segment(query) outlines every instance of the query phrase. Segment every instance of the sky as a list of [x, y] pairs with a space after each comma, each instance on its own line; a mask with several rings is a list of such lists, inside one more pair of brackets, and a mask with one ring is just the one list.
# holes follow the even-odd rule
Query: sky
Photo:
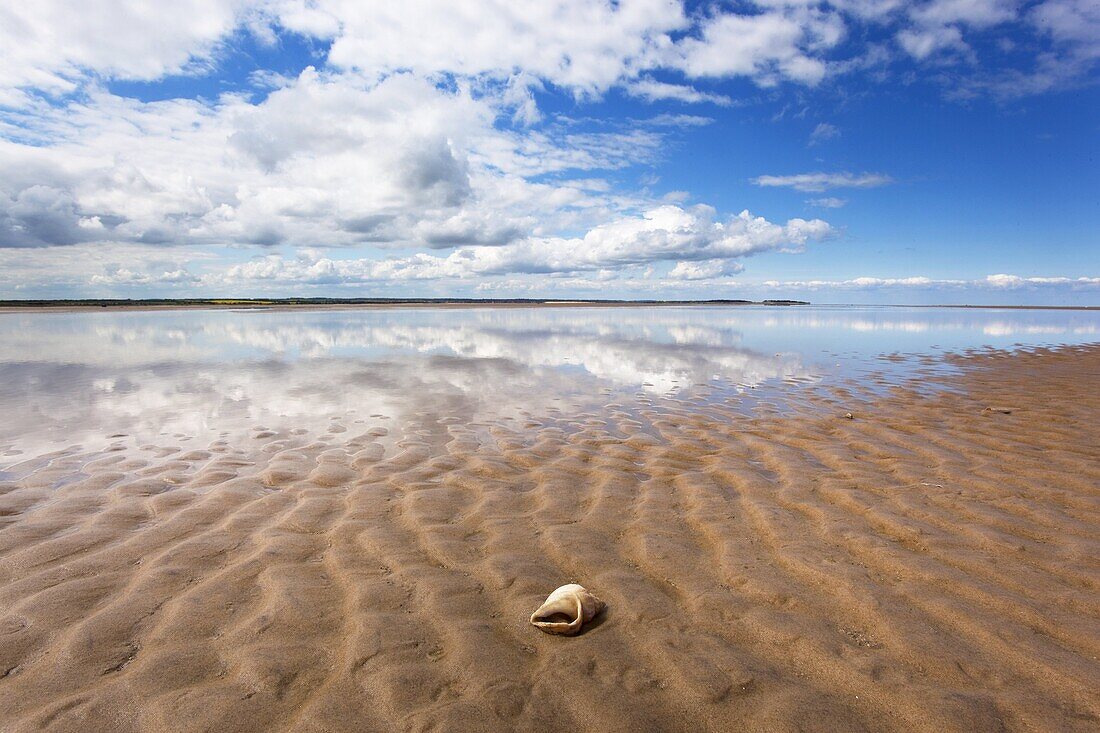
[[885, 0], [709, 2], [662, 0], [404, 0], [397, 4], [343, 0], [174, 0], [170, 3], [117, 0], [0, 3], [0, 298], [173, 297], [786, 298], [832, 303], [1100, 304], [1100, 4], [1094, 0]]

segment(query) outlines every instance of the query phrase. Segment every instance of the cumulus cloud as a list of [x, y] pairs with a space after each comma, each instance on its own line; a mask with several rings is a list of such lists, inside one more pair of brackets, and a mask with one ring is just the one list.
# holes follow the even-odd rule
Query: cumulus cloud
[[744, 270], [743, 266], [738, 263], [727, 260], [715, 259], [696, 262], [678, 262], [669, 273], [668, 277], [673, 280], [709, 280], [734, 275]]
[[1014, 19], [1019, 3], [1015, 0], [932, 0], [921, 5], [915, 5], [910, 11], [910, 17], [917, 22], [926, 25], [944, 25], [954, 23], [960, 23], [979, 28], [991, 26]]
[[54, 93], [72, 92], [89, 72], [104, 76], [140, 80], [154, 80], [204, 63], [216, 51], [218, 43], [257, 11], [246, 0], [179, 0], [158, 4], [154, 13], [143, 0], [87, 0], [78, 9], [64, 0], [37, 0], [31, 3], [6, 4], [0, 11], [0, 64], [5, 77], [0, 84], [9, 90], [6, 96], [0, 92], [0, 104], [19, 100], [12, 90], [28, 87]]
[[[1031, 9], [1028, 18], [1040, 32], [1053, 42], [1053, 49], [1038, 56], [1035, 70], [1029, 74], [1021, 74], [1012, 90], [1018, 95], [1038, 93], [1073, 84], [1086, 77], [1100, 59], [1100, 5], [1090, 0], [1048, 0]], [[1007, 82], [1012, 83], [1013, 79], [1010, 74]]]
[[36, 184], [18, 190], [6, 191], [0, 201], [0, 242], [2, 246], [17, 247], [31, 247], [55, 244], [73, 244], [93, 238], [95, 231], [103, 229], [100, 217], [82, 217], [78, 210], [72, 192], [64, 188]]
[[[374, 75], [307, 68], [296, 77], [280, 77], [262, 98], [232, 92], [218, 97], [143, 102], [96, 87], [61, 104], [41, 103], [8, 119], [18, 122], [0, 149], [0, 249], [93, 245], [162, 247], [361, 248], [372, 256], [349, 258], [337, 255], [290, 259], [276, 253], [227, 268], [202, 268], [203, 284], [223, 279], [329, 282], [426, 280], [526, 273], [603, 273], [654, 263], [741, 258], [767, 249], [795, 250], [834, 233], [825, 221], [796, 219], [778, 225], [747, 213], [725, 218], [709, 207], [662, 204], [648, 193], [619, 190], [600, 174], [658, 159], [669, 134], [712, 121], [696, 115], [667, 115], [595, 125], [563, 118], [502, 125], [511, 108], [512, 88], [465, 82], [446, 83], [411, 72]], [[174, 262], [148, 264], [104, 262], [86, 280], [96, 286], [196, 283], [187, 268]], [[377, 249], [418, 249], [409, 256], [387, 257]], [[687, 194], [667, 194], [665, 202], [683, 201]]]
[[1012, 20], [1016, 17], [1016, 2], [1012, 0], [932, 0], [920, 5], [914, 5], [909, 12], [910, 26], [899, 31], [897, 35], [899, 44], [914, 58], [922, 60], [940, 52], [951, 50], [965, 53], [970, 51], [970, 47], [963, 38], [963, 28], [982, 29]]
[[1071, 44], [1075, 52], [1094, 56], [1100, 53], [1100, 6], [1090, 0], [1047, 0], [1031, 8], [1029, 18], [1040, 30], [1059, 42]]
[[[0, 10], [0, 58], [7, 72], [0, 103], [19, 101], [19, 89], [33, 88], [55, 93], [70, 93], [87, 77], [151, 80], [175, 73], [195, 73], [209, 66], [232, 35], [249, 32], [261, 43], [277, 43], [279, 31], [299, 34], [328, 44], [326, 59], [331, 68], [357, 72], [376, 79], [401, 71], [507, 80], [520, 76], [549, 83], [582, 96], [592, 96], [656, 69], [685, 72], [690, 77], [748, 76], [767, 86], [783, 80], [815, 84], [827, 73], [822, 55], [838, 43], [846, 28], [840, 11], [813, 9], [799, 3], [761, 6], [743, 14], [716, 7], [703, 19], [689, 14], [680, 2], [665, 0], [627, 0], [615, 3], [580, 0], [485, 0], [477, 4], [431, 0], [410, 0], [398, 3], [364, 3], [353, 0], [180, 0], [151, 13], [137, 0], [93, 0], [77, 12], [64, 0], [42, 0]], [[685, 101], [718, 101], [720, 97], [642, 82], [641, 93], [651, 95], [679, 94]]]
[[21, 249], [0, 248], [0, 292], [16, 295], [45, 289], [60, 297], [92, 287], [91, 292], [109, 292], [113, 285], [145, 285], [165, 283], [174, 286], [198, 283], [197, 269], [219, 261], [215, 254], [200, 248], [178, 247], [167, 248], [155, 245], [133, 244], [116, 244], [108, 247], [93, 242], [61, 247], [41, 247]]
[[906, 29], [899, 32], [897, 38], [901, 47], [917, 60], [923, 60], [939, 52], [951, 49], [962, 51], [968, 51], [970, 47], [964, 42], [960, 29], [954, 26], [936, 26], [931, 28]]
[[0, 287], [11, 289], [26, 281], [55, 286], [103, 288], [156, 285], [162, 289], [185, 288], [220, 293], [259, 287], [378, 286], [438, 282], [472, 288], [513, 281], [517, 277], [560, 283], [586, 281], [621, 284], [644, 282], [647, 289], [660, 288], [665, 281], [695, 281], [728, 277], [742, 270], [741, 260], [766, 251], [794, 251], [832, 236], [834, 230], [823, 220], [792, 219], [781, 225], [746, 212], [722, 218], [711, 207], [662, 204], [636, 215], [625, 215], [597, 225], [578, 236], [526, 236], [505, 245], [466, 245], [442, 255], [424, 251], [399, 256], [351, 256], [328, 249], [300, 248], [295, 256], [272, 253], [229, 264], [209, 250], [130, 243], [109, 248], [87, 244], [26, 250], [0, 249]]
[[1100, 277], [1079, 277], [1075, 278], [1063, 277], [1024, 277], [1006, 274], [994, 274], [986, 277], [984, 281], [989, 287], [1001, 289], [1015, 289], [1040, 286], [1066, 286], [1086, 288], [1100, 286]]
[[211, 69], [234, 41], [247, 33], [259, 44], [276, 45], [283, 34], [296, 34], [318, 43], [328, 68], [360, 74], [375, 80], [400, 72], [495, 81], [509, 86], [516, 119], [531, 121], [540, 116], [530, 91], [546, 83], [587, 98], [621, 85], [642, 98], [725, 104], [723, 95], [699, 91], [678, 79], [654, 81], [652, 72], [682, 76], [687, 80], [745, 77], [765, 87], [787, 82], [811, 86], [852, 66], [853, 59], [870, 58], [869, 49], [841, 52], [846, 39], [863, 40], [865, 29], [888, 29], [911, 57], [922, 62], [947, 50], [969, 51], [966, 36], [1008, 23], [1038, 33], [1052, 44], [1051, 54], [1078, 62], [1077, 75], [1088, 72], [1083, 60], [1095, 49], [1096, 9], [1089, 0], [1045, 0], [1022, 15], [1015, 0], [930, 0], [913, 4], [894, 0], [762, 0], [730, 6], [714, 3], [692, 11], [678, 0], [625, 0], [613, 3], [584, 0], [486, 0], [475, 4], [433, 0], [410, 0], [398, 3], [363, 3], [356, 0], [183, 0], [158, 6], [154, 14], [139, 0], [90, 0], [76, 10], [65, 0], [41, 0], [0, 8], [0, 61], [6, 73], [0, 81], [0, 105], [32, 105], [35, 90], [63, 96], [99, 79], [156, 80], [172, 74], [201, 74]]
[[581, 273], [601, 273], [610, 278], [635, 266], [675, 261], [673, 279], [697, 279], [731, 274], [742, 269], [736, 260], [769, 250], [796, 250], [813, 241], [822, 241], [834, 232], [824, 220], [791, 219], [783, 226], [744, 211], [736, 217], [720, 220], [712, 208], [704, 206], [685, 208], [666, 204], [632, 217], [625, 217], [594, 227], [579, 238], [532, 237], [501, 247], [473, 246], [459, 248], [445, 257], [423, 253], [388, 259], [336, 259], [305, 256], [292, 261], [275, 254], [234, 266], [210, 279], [227, 283], [262, 280], [317, 284], [360, 282], [483, 278], [516, 274], [563, 275]]
[[762, 283], [765, 287], [775, 289], [800, 289], [811, 290], [824, 289], [857, 290], [906, 287], [913, 288], [941, 287], [950, 286], [963, 286], [968, 281], [960, 280], [934, 280], [921, 276], [900, 278], [859, 277], [843, 280], [809, 280], [787, 281], [769, 280]]
[[[708, 117], [667, 113], [668, 102], [733, 106], [744, 101], [712, 90], [715, 80], [742, 79], [745, 87], [810, 86], [902, 59], [894, 39], [914, 58], [934, 62], [944, 48], [966, 49], [969, 36], [1008, 23], [1026, 24], [1037, 49], [1035, 68], [957, 86], [1028, 93], [1060, 88], [1087, 74], [1100, 54], [1097, 10], [1087, 0], [1048, 0], [1024, 9], [1000, 0], [931, 0], [912, 5], [893, 0], [770, 0], [687, 9], [677, 0], [490, 0], [479, 5], [431, 0], [368, 4], [351, 0], [179, 0], [149, 13], [148, 4], [130, 0], [92, 0], [77, 7], [61, 0], [7, 4], [0, 16], [0, 254], [27, 272], [49, 273], [48, 260], [67, 263], [75, 283], [202, 285], [238, 266], [235, 277], [339, 282], [491, 277], [539, 273], [558, 278], [648, 278], [641, 270], [660, 264], [656, 278], [698, 283], [737, 272], [738, 259], [765, 250], [794, 250], [835, 233], [822, 219], [779, 222], [689, 205], [690, 193], [631, 190], [621, 180], [639, 181], [687, 128], [712, 122]], [[145, 101], [118, 93], [117, 80], [155, 82], [188, 73], [214, 83], [221, 62], [248, 45], [275, 46], [293, 37], [314, 47], [314, 66], [295, 71], [263, 69], [225, 93]], [[611, 92], [666, 106], [647, 119], [589, 120], [550, 114], [538, 107], [544, 94], [564, 94], [583, 102]], [[753, 183], [818, 193], [837, 188], [869, 188], [893, 182], [883, 173], [819, 172], [754, 178]], [[822, 122], [810, 134], [811, 145], [836, 137], [840, 129]], [[864, 48], [868, 27], [880, 36], [879, 54]], [[842, 198], [810, 198], [813, 206], [837, 208]], [[286, 252], [322, 247], [315, 256], [294, 259]], [[203, 259], [216, 250], [219, 267]]]
[[[478, 4], [429, 0], [413, 0], [397, 3], [364, 3], [353, 0], [318, 0], [307, 4], [316, 14], [329, 15], [332, 44], [328, 60], [340, 67], [377, 75], [407, 68], [422, 73], [509, 76], [517, 69], [583, 94], [604, 91], [635, 69], [651, 67], [662, 47], [670, 43], [669, 34], [684, 28], [689, 23], [680, 4], [663, 0], [633, 0], [616, 4], [555, 0], [490, 0]], [[284, 20], [291, 29], [313, 33], [312, 25], [302, 26], [289, 16]]]
[[866, 173], [854, 174], [847, 172], [830, 173], [817, 172], [789, 175], [762, 175], [750, 180], [756, 185], [766, 187], [787, 187], [804, 192], [821, 192], [834, 188], [875, 188], [892, 183], [893, 179], [889, 176], [877, 173]]
[[723, 221], [710, 206], [697, 206], [686, 209], [670, 204], [646, 211], [642, 216], [623, 218], [595, 227], [579, 238], [532, 239], [513, 247], [476, 250], [459, 250], [448, 258], [476, 272], [490, 273], [513, 272], [571, 272], [668, 260], [698, 260], [720, 258], [739, 258], [769, 250], [802, 248], [808, 241], [820, 241], [834, 232], [829, 224], [821, 220], [792, 219], [782, 226], [745, 212]]
[[44, 109], [23, 134], [44, 139], [0, 142], [0, 247], [67, 245], [91, 241], [181, 244], [425, 246], [433, 248], [477, 244], [505, 244], [527, 234], [593, 224], [640, 201], [610, 194], [609, 185], [595, 177], [587, 185], [531, 179], [573, 171], [605, 171], [652, 160], [676, 126], [637, 121], [609, 130], [581, 130], [563, 124], [518, 131], [496, 125], [500, 111], [493, 98], [475, 95], [468, 89], [443, 89], [421, 77], [400, 73], [373, 84], [353, 76], [325, 74], [310, 68], [257, 103], [233, 94], [214, 100], [173, 100], [145, 103], [96, 90], [87, 99]]
[[803, 5], [752, 15], [716, 13], [704, 21], [696, 37], [689, 37], [678, 44], [672, 52], [675, 65], [690, 77], [750, 76], [764, 86], [772, 86], [782, 79], [790, 79], [804, 84], [815, 85], [823, 79], [827, 70], [825, 62], [819, 57], [821, 53], [836, 46], [844, 38], [845, 28], [843, 20], [837, 13], [818, 10]]
[[155, 284], [159, 285], [168, 284], [196, 284], [200, 282], [199, 278], [185, 269], [150, 271], [137, 271], [124, 267], [111, 268], [107, 273], [92, 275], [89, 281], [91, 285], [146, 285]]

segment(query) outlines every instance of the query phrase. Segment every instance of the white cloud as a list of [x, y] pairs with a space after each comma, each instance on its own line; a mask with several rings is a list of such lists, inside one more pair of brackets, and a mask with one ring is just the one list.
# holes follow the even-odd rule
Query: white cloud
[[709, 206], [683, 207], [665, 204], [633, 216], [622, 216], [598, 225], [577, 237], [526, 237], [502, 246], [469, 245], [440, 256], [424, 252], [388, 257], [347, 257], [331, 250], [299, 249], [295, 258], [273, 253], [229, 265], [210, 251], [137, 244], [104, 247], [90, 244], [22, 250], [0, 249], [0, 288], [14, 290], [23, 282], [96, 291], [117, 286], [160, 286], [160, 290], [182, 287], [210, 292], [239, 292], [248, 286], [307, 287], [319, 286], [390, 285], [438, 281], [478, 288], [518, 277], [533, 277], [542, 282], [580, 283], [576, 278], [616, 285], [643, 282], [646, 288], [662, 287], [663, 277], [653, 267], [669, 267], [668, 280], [681, 281], [726, 277], [742, 270], [742, 258], [768, 251], [793, 251], [831, 236], [834, 230], [823, 220], [793, 219], [781, 225], [746, 212], [722, 220]]
[[808, 144], [814, 146], [829, 140], [839, 137], [841, 133], [839, 128], [831, 124], [822, 122], [816, 125], [809, 137]]
[[1100, 6], [1092, 0], [1048, 0], [1031, 8], [1030, 20], [1040, 29], [1058, 41], [1082, 45], [1085, 53], [1094, 55], [1100, 53]]
[[157, 4], [155, 11], [144, 0], [86, 0], [77, 7], [65, 0], [35, 0], [34, 2], [6, 3], [0, 9], [0, 64], [5, 76], [0, 85], [11, 88], [30, 87], [54, 93], [71, 92], [88, 72], [110, 77], [153, 81], [170, 73], [178, 73], [209, 58], [221, 40], [249, 16], [249, 3], [244, 0], [178, 0]]
[[[795, 249], [835, 231], [821, 219], [773, 223], [747, 214], [731, 217], [695, 205], [684, 191], [657, 195], [618, 184], [659, 162], [684, 129], [713, 122], [709, 117], [655, 112], [649, 119], [598, 121], [544, 115], [536, 100], [563, 91], [583, 101], [613, 89], [652, 102], [731, 106], [741, 101], [709, 90], [711, 80], [739, 77], [766, 88], [783, 83], [813, 86], [832, 76], [896, 62], [900, 55], [867, 51], [862, 31], [873, 26], [880, 40], [897, 37], [914, 58], [935, 60], [944, 49], [966, 50], [969, 34], [1012, 22], [1026, 23], [1041, 52], [1032, 70], [958, 83], [959, 93], [980, 88], [1001, 95], [1031, 93], [1069, 85], [1087, 74], [1100, 54], [1099, 11], [1088, 0], [1047, 0], [1018, 15], [1017, 4], [995, 0], [939, 0], [907, 5], [895, 0], [762, 0], [749, 4], [714, 4], [689, 12], [676, 0], [491, 0], [477, 4], [423, 0], [366, 4], [355, 0], [180, 0], [156, 9], [136, 0], [91, 0], [78, 6], [59, 0], [43, 0], [0, 7], [0, 253], [18, 248], [24, 272], [51, 273], [44, 261], [69, 263], [53, 278], [98, 285], [203, 282], [257, 250], [274, 255], [239, 266], [238, 275], [354, 280], [503, 277], [510, 273], [542, 273], [565, 278], [643, 277], [637, 270], [656, 264], [691, 282], [727, 276], [741, 266], [733, 260], [759, 251]], [[115, 80], [158, 81], [175, 74], [216, 75], [220, 59], [236, 52], [245, 33], [258, 44], [280, 44], [291, 32], [315, 43], [317, 66], [297, 74], [258, 69], [246, 90], [216, 96], [144, 102], [109, 92]], [[887, 185], [893, 179], [881, 173], [820, 172], [753, 178], [753, 183], [811, 192]], [[838, 136], [840, 129], [823, 122], [810, 133], [810, 145]], [[30, 254], [63, 247], [102, 258]], [[293, 248], [326, 248], [300, 260], [284, 257]], [[836, 209], [844, 200], [822, 196], [807, 203]], [[339, 247], [358, 247], [360, 258], [346, 258]], [[203, 259], [216, 248], [221, 269]], [[133, 262], [117, 253], [141, 254]]]
[[886, 22], [891, 15], [906, 5], [906, 0], [837, 0], [833, 5], [859, 18], [879, 22]]
[[89, 285], [106, 286], [125, 281], [131, 284], [150, 284], [163, 281], [178, 284], [196, 281], [192, 270], [217, 261], [214, 254], [199, 248], [175, 247], [135, 244], [114, 244], [108, 247], [97, 243], [85, 243], [70, 246], [22, 249], [0, 248], [0, 292], [18, 294], [40, 287], [55, 287], [60, 292], [75, 292]]
[[1092, 0], [1048, 0], [1030, 9], [1029, 20], [1056, 45], [1054, 50], [1038, 57], [1037, 70], [1033, 75], [1041, 83], [1023, 87], [1022, 93], [1032, 93], [1070, 84], [1087, 77], [1089, 72], [1100, 58], [1100, 5]]
[[991, 26], [1011, 20], [1016, 16], [1016, 8], [1019, 3], [1014, 0], [932, 0], [921, 5], [915, 5], [910, 11], [910, 17], [916, 22], [927, 26], [960, 23], [979, 28]]
[[733, 104], [733, 100], [728, 96], [700, 91], [689, 85], [667, 83], [648, 78], [643, 78], [632, 82], [628, 85], [627, 89], [630, 94], [648, 101], [673, 100], [688, 103], [710, 103], [722, 106], [729, 106]]
[[914, 58], [918, 60], [923, 60], [938, 52], [953, 49], [962, 52], [969, 51], [970, 47], [963, 40], [961, 31], [956, 26], [936, 26], [929, 28], [906, 29], [899, 32], [897, 38], [900, 45]]
[[[1100, 6], [1090, 0], [1046, 0], [1016, 14], [1016, 5], [989, 3], [985, 23], [989, 25], [1008, 19], [1017, 22], [1017, 41], [1004, 36], [999, 40], [1011, 50], [1027, 49], [1028, 60], [1011, 66], [984, 65], [961, 39], [961, 32], [955, 33], [956, 41], [945, 43], [946, 47], [955, 46], [971, 63], [973, 72], [949, 74], [949, 96], [965, 99], [988, 95], [1007, 100], [1077, 87], [1088, 83], [1100, 57]], [[926, 53], [935, 59], [934, 47]]]
[[834, 188], [871, 188], [891, 184], [894, 180], [889, 176], [877, 173], [868, 173], [854, 174], [847, 172], [830, 173], [816, 172], [790, 175], [762, 175], [751, 180], [755, 185], [766, 187], [786, 187], [805, 192], [821, 192]]
[[841, 208], [846, 205], [847, 201], [846, 199], [835, 197], [823, 197], [819, 198], [808, 199], [806, 203], [812, 206], [823, 208], [830, 208], [832, 209]]
[[135, 271], [125, 267], [120, 267], [103, 274], [93, 275], [89, 281], [91, 285], [132, 285], [195, 284], [199, 283], [200, 279], [185, 269], [154, 271]]
[[[734, 260], [769, 250], [797, 250], [809, 242], [825, 239], [834, 232], [824, 220], [792, 219], [782, 226], [744, 212], [725, 221], [716, 219], [714, 210], [701, 205], [688, 209], [666, 204], [637, 216], [620, 218], [595, 227], [579, 238], [532, 237], [501, 247], [472, 246], [459, 248], [445, 257], [421, 253], [393, 259], [338, 259], [303, 257], [291, 261], [275, 254], [235, 266], [209, 277], [210, 282], [236, 283], [263, 280], [313, 284], [330, 283], [482, 278], [518, 274], [545, 274], [601, 273], [609, 279], [633, 267], [652, 263], [677, 261], [675, 278], [692, 279], [684, 275], [706, 271], [733, 273], [741, 269]], [[685, 263], [709, 261], [695, 268]]]
[[1084, 287], [1095, 287], [1100, 286], [1100, 277], [1080, 277], [1076, 278], [1062, 277], [1023, 277], [1006, 274], [994, 274], [986, 277], [984, 282], [990, 287], [1001, 289], [1016, 289], [1039, 286], [1061, 286]]
[[582, 131], [559, 125], [513, 130], [495, 125], [501, 111], [493, 97], [475, 96], [467, 89], [445, 90], [422, 78], [400, 73], [375, 84], [351, 76], [322, 74], [310, 69], [257, 104], [231, 94], [211, 102], [188, 100], [143, 103], [96, 90], [85, 100], [44, 109], [21, 130], [28, 144], [0, 140], [0, 247], [67, 245], [90, 241], [189, 244], [452, 246], [467, 244], [503, 244], [523, 236], [591, 225], [644, 201], [616, 192], [596, 177], [587, 184], [532, 182], [531, 178], [570, 171], [605, 171], [652, 160], [675, 125], [637, 122], [606, 131]]
[[941, 280], [937, 281], [921, 276], [897, 278], [860, 277], [844, 280], [766, 281], [762, 284], [769, 289], [804, 289], [808, 290], [825, 289], [857, 290], [904, 287], [915, 287], [919, 288], [936, 286], [941, 287], [951, 285], [964, 285], [966, 281], [956, 280]]
[[[29, 89], [54, 94], [73, 93], [100, 79], [156, 80], [172, 74], [207, 72], [245, 32], [262, 44], [279, 44], [280, 34], [295, 33], [319, 41], [321, 60], [329, 70], [353, 71], [375, 81], [392, 73], [409, 71], [422, 76], [441, 75], [506, 85], [517, 121], [537, 120], [539, 114], [530, 91], [549, 84], [584, 98], [619, 86], [644, 99], [727, 104], [725, 95], [694, 89], [691, 80], [746, 77], [765, 87], [784, 81], [813, 86], [831, 74], [858, 67], [852, 60], [875, 57], [878, 65], [889, 62], [869, 46], [841, 53], [841, 42], [848, 37], [863, 39], [862, 26], [887, 29], [915, 60], [934, 58], [945, 50], [969, 52], [965, 36], [1008, 23], [1048, 38], [1053, 49], [1034, 52], [1036, 66], [1050, 66], [1053, 53], [1064, 81], [1087, 73], [1097, 47], [1097, 5], [1089, 0], [1046, 0], [1021, 15], [1015, 0], [942, 0], [905, 4], [897, 0], [835, 0], [826, 4], [804, 0], [761, 0], [732, 8], [717, 4], [690, 13], [679, 0], [624, 0], [615, 3], [584, 0], [486, 0], [478, 3], [420, 0], [392, 3], [364, 3], [357, 0], [185, 0], [157, 5], [156, 12], [137, 0], [89, 0], [77, 8], [64, 0], [41, 0], [0, 7], [0, 104], [19, 107], [35, 104]], [[684, 74], [686, 84], [675, 78], [657, 82], [650, 73]]]
[[738, 263], [727, 260], [716, 259], [697, 262], [678, 262], [669, 273], [668, 278], [675, 280], [711, 280], [717, 278], [731, 276], [744, 270], [743, 266]]
[[289, 31], [329, 43], [325, 60], [331, 69], [357, 72], [375, 81], [392, 73], [409, 71], [424, 76], [442, 74], [512, 83], [523, 119], [535, 111], [521, 99], [525, 87], [546, 82], [581, 96], [597, 95], [624, 82], [644, 98], [725, 104], [724, 96], [645, 78], [645, 72], [656, 70], [683, 71], [690, 77], [748, 76], [767, 86], [783, 80], [815, 84], [827, 73], [821, 54], [834, 47], [845, 31], [840, 13], [792, 6], [741, 15], [717, 10], [704, 19], [689, 16], [680, 2], [665, 0], [625, 0], [616, 3], [581, 0], [485, 0], [476, 4], [438, 0], [410, 0], [398, 3], [365, 3], [354, 0], [186, 0], [158, 6], [155, 14], [137, 0], [91, 0], [76, 11], [64, 0], [43, 0], [0, 9], [0, 59], [7, 74], [0, 82], [0, 104], [28, 104], [31, 100], [19, 91], [32, 88], [54, 94], [71, 92], [96, 78], [146, 80], [209, 69], [234, 33], [249, 32], [260, 43], [277, 44], [279, 33]]
[[[697, 91], [689, 84], [656, 81], [646, 76], [649, 71], [682, 72], [689, 78], [749, 77], [765, 87], [784, 81], [816, 85], [829, 71], [824, 55], [836, 46], [847, 30], [842, 12], [795, 3], [765, 3], [736, 12], [715, 6], [705, 14], [691, 14], [676, 0], [624, 0], [615, 3], [584, 0], [485, 0], [475, 3], [440, 0], [409, 0], [398, 3], [364, 3], [357, 0], [181, 0], [149, 12], [147, 4], [133, 0], [90, 0], [77, 11], [65, 0], [43, 0], [0, 8], [0, 58], [6, 73], [0, 84], [0, 104], [23, 105], [33, 101], [22, 90], [35, 89], [54, 94], [73, 92], [92, 79], [156, 80], [170, 74], [200, 72], [211, 67], [235, 34], [250, 33], [259, 43], [278, 44], [280, 33], [293, 32], [329, 44], [324, 59], [331, 69], [357, 72], [375, 80], [392, 73], [409, 71], [422, 76], [441, 74], [510, 84], [519, 120], [538, 117], [526, 89], [545, 82], [580, 96], [595, 96], [621, 84], [643, 98], [727, 104], [724, 95]], [[863, 3], [843, 4], [858, 14]]]
[[[364, 3], [353, 0], [317, 0], [309, 5], [339, 21], [328, 60], [337, 66], [375, 75], [405, 69], [423, 73], [443, 72], [470, 75], [509, 76], [519, 70], [581, 93], [600, 93], [638, 69], [651, 67], [656, 54], [670, 43], [668, 33], [684, 28], [688, 22], [679, 4], [662, 0], [632, 0], [615, 4], [565, 0], [488, 0], [478, 3], [408, 0], [397, 3]], [[288, 21], [293, 30], [307, 30]]]
[[[599, 174], [658, 159], [668, 135], [712, 120], [694, 115], [669, 115], [595, 126], [561, 119], [506, 125], [513, 89], [460, 82], [444, 86], [414, 73], [390, 74], [380, 79], [308, 68], [295, 78], [270, 79], [275, 88], [257, 102], [242, 94], [226, 94], [214, 100], [182, 99], [148, 102], [117, 96], [96, 85], [64, 104], [38, 103], [11, 115], [0, 148], [0, 249], [103, 246], [103, 251], [192, 247], [359, 247], [372, 255], [349, 259], [336, 254], [289, 261], [278, 255], [223, 268], [204, 265], [197, 271], [146, 253], [133, 261], [69, 261], [67, 273], [54, 272], [42, 282], [111, 285], [209, 285], [236, 279], [314, 282], [396, 281], [499, 276], [511, 273], [593, 273], [604, 278], [646, 263], [738, 258], [769, 249], [793, 250], [833, 233], [826, 221], [793, 219], [782, 226], [748, 214], [722, 219], [708, 206], [659, 205], [648, 193], [619, 190]], [[414, 254], [386, 259], [378, 248], [453, 249], [451, 255]], [[670, 193], [665, 202], [684, 201], [688, 194]]]
[[715, 14], [703, 22], [698, 36], [685, 39], [672, 50], [675, 65], [690, 77], [750, 76], [763, 86], [771, 86], [784, 79], [814, 86], [824, 78], [828, 68], [818, 54], [836, 46], [844, 36], [845, 26], [839, 14], [802, 7], [794, 7], [775, 12], [765, 12], [757, 15]]
[[963, 37], [963, 29], [983, 29], [1015, 19], [1017, 3], [1013, 0], [932, 0], [926, 3], [912, 6], [909, 11], [910, 25], [897, 33], [897, 41], [914, 59], [923, 60], [945, 51], [955, 51], [967, 55], [972, 50]]

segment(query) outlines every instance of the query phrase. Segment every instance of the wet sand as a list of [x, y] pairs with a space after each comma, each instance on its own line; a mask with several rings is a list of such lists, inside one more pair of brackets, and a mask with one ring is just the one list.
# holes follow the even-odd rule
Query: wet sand
[[[960, 375], [941, 378], [943, 390], [916, 381], [876, 397], [854, 385], [808, 394], [796, 410], [747, 414], [722, 404], [611, 406], [567, 430], [556, 416], [483, 426], [427, 415], [405, 435], [333, 430], [323, 436], [264, 430], [197, 449], [168, 444], [89, 455], [66, 453], [28, 461], [0, 481], [0, 731], [704, 730], [819, 731], [1095, 731], [1100, 720], [1100, 346], [954, 356]], [[579, 581], [610, 604], [589, 630], [575, 639], [543, 635], [526, 622], [550, 589]]]

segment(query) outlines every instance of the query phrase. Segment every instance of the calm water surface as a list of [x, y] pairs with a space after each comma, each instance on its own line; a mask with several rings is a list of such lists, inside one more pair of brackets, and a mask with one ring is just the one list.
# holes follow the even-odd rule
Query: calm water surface
[[368, 425], [460, 421], [522, 420], [544, 415], [584, 416], [627, 402], [797, 399], [798, 391], [854, 377], [881, 384], [930, 369], [928, 360], [898, 357], [977, 349], [1100, 342], [1100, 312], [852, 307], [709, 307], [375, 309], [310, 311], [208, 310], [0, 314], [0, 469], [47, 451], [147, 443], [199, 444], [263, 429], [337, 433]]

